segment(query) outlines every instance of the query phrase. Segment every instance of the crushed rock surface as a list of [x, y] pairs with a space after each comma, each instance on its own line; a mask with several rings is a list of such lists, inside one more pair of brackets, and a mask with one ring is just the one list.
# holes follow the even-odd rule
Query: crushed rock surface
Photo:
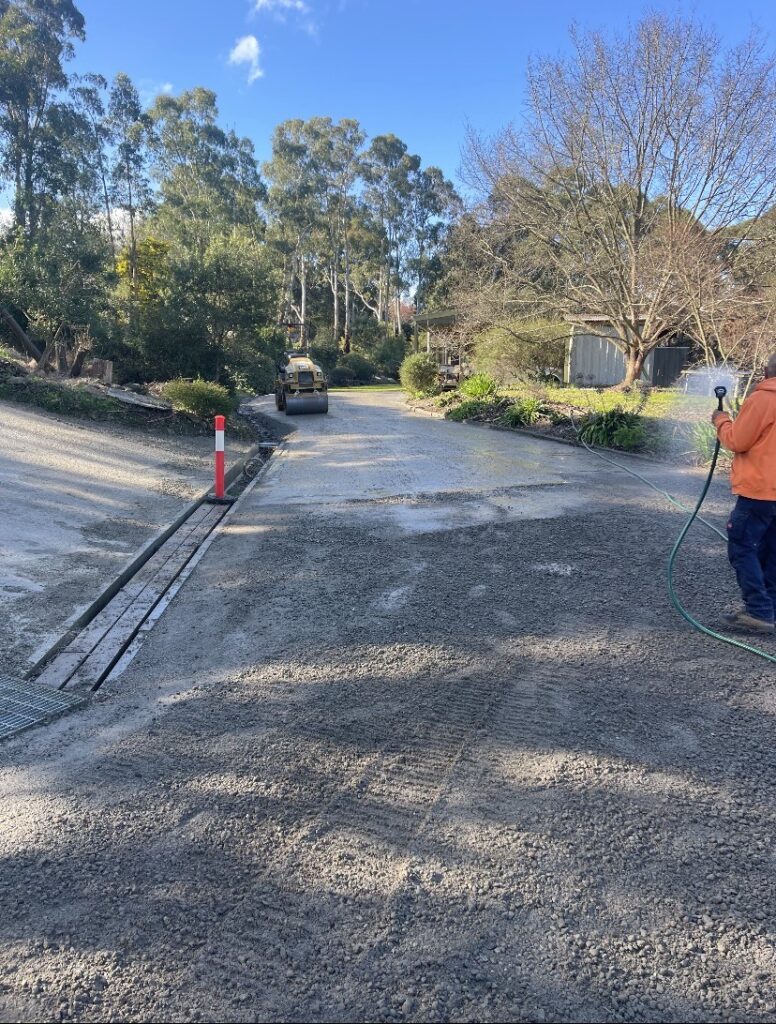
[[[774, 678], [768, 665], [691, 633], [668, 608], [662, 567], [683, 517], [655, 495], [574, 451], [565, 456], [562, 475], [577, 497], [551, 516], [538, 512], [534, 486], [504, 482], [494, 498], [486, 460], [472, 460], [466, 490], [367, 496], [351, 503], [341, 486], [322, 504], [303, 494], [305, 458], [344, 452], [347, 430], [375, 456], [364, 438], [371, 412], [340, 403], [339, 422], [300, 425], [274, 475], [249, 494], [127, 671], [86, 710], [0, 747], [0, 1021], [772, 1021], [776, 1013], [776, 956]], [[712, 622], [734, 589], [719, 540], [699, 530], [691, 535], [680, 569], [682, 596], [703, 622]], [[448, 462], [468, 458], [474, 428], [434, 422], [425, 449]], [[397, 440], [427, 424], [380, 405], [384, 433]], [[720, 485], [707, 512], [719, 524], [730, 501]], [[414, 512], [453, 507], [446, 517], [397, 515], [397, 503]], [[541, 460], [540, 450], [507, 437], [521, 458]], [[490, 507], [479, 520], [466, 509], [473, 503]], [[535, 512], [521, 516], [521, 496]]]
[[[173, 520], [208, 486], [213, 466], [212, 437], [156, 435], [111, 424], [69, 419], [9, 402], [0, 402], [0, 648], [5, 672], [21, 673], [63, 632], [67, 622], [99, 595], [139, 548]], [[230, 440], [230, 455], [236, 459], [251, 446], [246, 440]]]

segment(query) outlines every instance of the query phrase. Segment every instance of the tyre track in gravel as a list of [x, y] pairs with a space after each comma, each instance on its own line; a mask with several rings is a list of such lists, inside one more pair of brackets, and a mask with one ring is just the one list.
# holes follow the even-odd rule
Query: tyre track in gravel
[[[72, 752], [61, 770], [33, 739], [16, 804], [12, 774], [3, 791], [16, 814], [0, 844], [7, 906], [0, 978], [22, 1019], [306, 1021], [765, 1021], [772, 1019], [774, 907], [772, 834], [776, 825], [768, 728], [774, 709], [772, 680], [733, 652], [714, 650], [665, 613], [662, 578], [654, 572], [679, 519], [633, 487], [617, 490], [572, 453], [531, 472], [541, 444], [519, 454], [516, 478], [508, 479], [508, 450], [496, 467], [498, 487], [488, 488], [473, 474], [479, 446], [521, 443], [438, 423], [392, 486], [392, 467], [413, 434], [389, 417], [384, 465], [371, 451], [380, 434], [363, 408], [354, 418], [355, 446], [335, 417], [324, 425], [314, 473], [326, 484], [326, 501], [309, 500], [302, 468], [318, 442], [306, 434], [267, 488], [215, 545], [120, 682], [93, 712], [109, 720], [110, 700], [137, 708], [138, 724], [98, 747], [93, 762]], [[683, 586], [707, 619], [717, 604], [715, 563], [703, 540], [693, 539]], [[460, 429], [470, 469], [445, 471]], [[349, 461], [356, 461], [357, 494], [343, 494]], [[77, 715], [58, 732], [78, 736]], [[421, 479], [437, 490], [404, 491]]]

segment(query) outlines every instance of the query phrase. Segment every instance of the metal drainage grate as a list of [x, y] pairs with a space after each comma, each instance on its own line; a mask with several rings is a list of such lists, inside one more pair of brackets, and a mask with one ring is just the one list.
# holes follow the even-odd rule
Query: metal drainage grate
[[6, 738], [55, 716], [65, 713], [86, 702], [87, 696], [54, 690], [31, 683], [23, 683], [0, 675], [0, 739]]

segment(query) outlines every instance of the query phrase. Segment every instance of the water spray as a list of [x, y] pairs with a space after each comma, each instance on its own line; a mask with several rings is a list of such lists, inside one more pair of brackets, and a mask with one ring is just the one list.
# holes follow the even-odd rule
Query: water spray
[[[672, 547], [667, 564], [667, 581], [669, 597], [674, 607], [687, 622], [698, 631], [719, 641], [760, 657], [776, 665], [776, 656], [744, 642], [724, 635], [705, 626], [692, 616], [681, 603], [674, 586], [674, 566], [678, 553], [685, 538], [696, 519], [712, 530], [727, 543], [727, 537], [723, 532], [699, 516], [699, 512], [709, 490], [716, 466], [720, 450], [720, 442], [717, 437], [708, 473], [701, 493], [695, 506]], [[582, 440], [586, 448], [607, 462], [637, 478], [668, 499], [671, 503], [685, 511], [690, 511], [666, 491], [656, 485], [640, 474], [604, 455]], [[714, 394], [718, 401], [718, 411], [724, 411], [723, 401], [727, 393], [727, 386], [717, 384], [714, 388]]]

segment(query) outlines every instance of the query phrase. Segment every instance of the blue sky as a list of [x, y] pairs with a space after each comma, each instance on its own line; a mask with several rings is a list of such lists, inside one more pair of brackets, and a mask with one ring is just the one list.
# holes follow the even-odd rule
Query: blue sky
[[[394, 132], [429, 164], [438, 164], [452, 178], [457, 172], [467, 122], [480, 131], [491, 132], [520, 115], [524, 68], [531, 53], [558, 53], [567, 46], [567, 28], [574, 21], [593, 28], [621, 27], [644, 7], [624, 0], [549, 0], [254, 0], [134, 0], [128, 5], [109, 0], [76, 0], [86, 19], [87, 41], [79, 48], [74, 70], [96, 70], [108, 77], [125, 70], [147, 96], [163, 88], [177, 92], [200, 84], [216, 91], [224, 124], [253, 139], [259, 158], [267, 158], [272, 127], [285, 118], [321, 115], [357, 118], [370, 135]], [[714, 26], [726, 42], [737, 42], [755, 22], [776, 42], [776, 7], [771, 0], [706, 0], [683, 8]]]

